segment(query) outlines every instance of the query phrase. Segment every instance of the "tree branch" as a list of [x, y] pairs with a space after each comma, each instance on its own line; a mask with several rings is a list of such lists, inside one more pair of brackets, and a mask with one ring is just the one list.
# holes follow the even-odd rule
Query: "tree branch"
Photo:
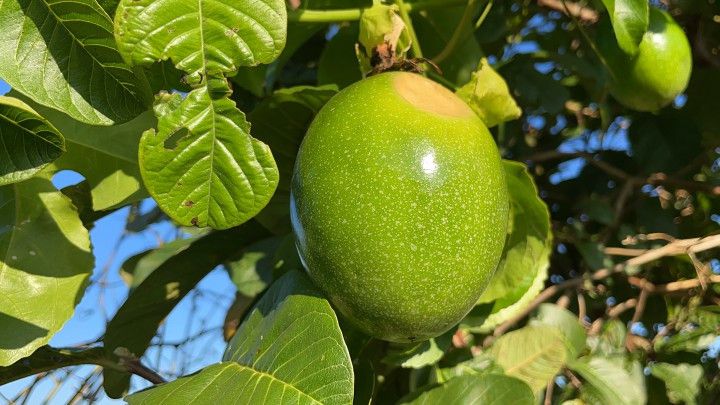
[[[313, 23], [331, 23], [338, 22], [355, 21], [359, 20], [364, 8], [353, 8], [351, 9], [323, 10], [297, 9], [298, 10], [288, 10], [288, 22]], [[427, 0], [413, 3], [407, 3], [403, 4], [401, 12], [409, 13], [410, 12], [433, 8], [441, 8], [456, 6], [465, 5], [467, 0]]]
[[[664, 257], [681, 255], [691, 251], [695, 253], [715, 248], [720, 247], [720, 234], [700, 238], [676, 239], [661, 247], [649, 250], [642, 254], [618, 264], [611, 268], [604, 268], [596, 271], [589, 276], [573, 278], [551, 286], [542, 291], [522, 312], [498, 326], [493, 333], [484, 340], [483, 346], [488, 347], [495, 339], [503, 334], [528, 315], [542, 303], [559, 293], [570, 288], [580, 288], [585, 282], [602, 280], [615, 274], [622, 273], [626, 268], [644, 265]], [[698, 279], [683, 280], [661, 285], [655, 285], [644, 279], [632, 276], [628, 278], [629, 283], [644, 290], [649, 294], [663, 294], [684, 291], [698, 287], [703, 283]], [[708, 276], [707, 283], [720, 283], [720, 275]]]
[[586, 23], [594, 23], [598, 21], [598, 13], [594, 10], [586, 7], [576, 2], [567, 2], [564, 6], [562, 0], [538, 0], [537, 2], [540, 6], [555, 10], [567, 15], [569, 14]]
[[89, 364], [94, 364], [107, 368], [140, 376], [155, 384], [165, 382], [165, 380], [152, 370], [146, 367], [134, 356], [123, 353], [118, 354], [119, 362], [109, 358], [104, 348], [100, 347], [60, 348], [52, 348], [48, 346], [43, 346], [37, 350], [30, 356], [22, 359], [11, 365], [4, 367], [0, 367], [0, 385], [8, 383], [31, 375], [71, 366]]
[[657, 186], [669, 186], [677, 188], [681, 188], [692, 191], [702, 191], [716, 196], [720, 196], [720, 185], [715, 185], [703, 182], [684, 180], [671, 177], [664, 173], [653, 173], [646, 177], [632, 175], [604, 161], [596, 159], [596, 155], [586, 152], [561, 152], [554, 150], [536, 154], [525, 159], [527, 162], [538, 163], [552, 160], [582, 158], [589, 164], [594, 166], [611, 176], [624, 181], [629, 182], [636, 187], [640, 187], [646, 184]]

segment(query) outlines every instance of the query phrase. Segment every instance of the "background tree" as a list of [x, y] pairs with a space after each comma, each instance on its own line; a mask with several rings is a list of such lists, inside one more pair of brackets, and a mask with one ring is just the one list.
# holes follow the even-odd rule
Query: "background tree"
[[[194, 400], [247, 402], [394, 403], [478, 402], [485, 403], [717, 403], [720, 399], [720, 264], [718, 260], [720, 107], [720, 6], [709, 0], [647, 1], [344, 0], [191, 2], [181, 0], [57, 1], [0, 0], [0, 77], [12, 89], [0, 102], [0, 380], [3, 399], [16, 403], [108, 401], [125, 396], [132, 403], [174, 403]], [[327, 100], [365, 74], [387, 69], [414, 69], [457, 93], [489, 126], [503, 157], [511, 204], [511, 227], [498, 271], [477, 305], [460, 324], [437, 338], [413, 344], [392, 344], [364, 336], [343, 321], [301, 270], [289, 226], [289, 186], [295, 155], [308, 125]], [[671, 45], [649, 64], [632, 63], [648, 52], [646, 37], [669, 32], [689, 40], [690, 53]], [[647, 88], [668, 90], [654, 96]]]

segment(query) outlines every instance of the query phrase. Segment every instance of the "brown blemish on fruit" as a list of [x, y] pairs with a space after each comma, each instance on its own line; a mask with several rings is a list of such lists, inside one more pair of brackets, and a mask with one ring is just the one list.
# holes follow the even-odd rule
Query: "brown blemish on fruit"
[[186, 201], [184, 203], [185, 208], [186, 207], [192, 207], [194, 204], [194, 202], [190, 200]]
[[198, 225], [198, 219], [199, 218], [195, 217], [191, 219], [191, 224], [197, 227]]
[[409, 103], [419, 109], [439, 115], [457, 118], [464, 118], [473, 116], [474, 112], [459, 98], [454, 94], [439, 84], [433, 81], [412, 73], [396, 74], [392, 84], [401, 97]]

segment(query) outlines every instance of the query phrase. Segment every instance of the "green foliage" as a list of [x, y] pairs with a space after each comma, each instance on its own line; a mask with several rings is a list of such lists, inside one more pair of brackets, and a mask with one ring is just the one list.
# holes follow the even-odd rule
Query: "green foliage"
[[336, 35], [328, 41], [321, 54], [318, 64], [318, 83], [322, 85], [332, 84], [337, 85], [340, 89], [346, 87], [362, 78], [362, 72], [354, 47], [359, 34], [359, 27], [357, 23], [351, 23], [346, 26], [340, 27]]
[[539, 308], [534, 318], [531, 320], [530, 325], [543, 325], [552, 326], [561, 331], [566, 340], [566, 347], [568, 350], [568, 359], [575, 359], [585, 350], [586, 344], [586, 332], [578, 320], [575, 314], [567, 310], [556, 305], [548, 304], [542, 304]]
[[649, 24], [649, 3], [645, 0], [603, 0], [603, 3], [607, 9], [612, 23], [616, 38], [621, 48], [628, 54], [635, 54]]
[[171, 59], [177, 68], [191, 75], [215, 74], [234, 72], [241, 66], [252, 66], [273, 61], [285, 47], [287, 22], [284, 2], [280, 0], [265, 0], [254, 2], [231, 2], [227, 1], [191, 2], [186, 1], [179, 4], [171, 0], [156, 1], [146, 0], [140, 1], [126, 0], [120, 1], [116, 14], [114, 31], [120, 53], [127, 62], [133, 65], [149, 64], [157, 60]]
[[569, 364], [569, 368], [583, 378], [585, 382], [581, 389], [582, 397], [588, 404], [643, 404], [647, 401], [644, 384], [644, 379], [639, 363], [632, 361], [626, 361], [623, 356], [601, 357], [593, 356], [579, 359]]
[[226, 95], [226, 84], [221, 82], [218, 89], [201, 88], [193, 90], [183, 101], [178, 94], [161, 96], [155, 106], [156, 112], [162, 111], [157, 130], [151, 129], [145, 132], [140, 141], [140, 167], [145, 185], [160, 207], [172, 218], [182, 225], [226, 229], [241, 224], [256, 215], [269, 201], [277, 185], [278, 179], [278, 170], [269, 148], [249, 135], [250, 127], [243, 114]]
[[129, 404], [169, 404], [178, 401], [212, 403], [221, 402], [229, 398], [241, 398], [248, 403], [351, 404], [353, 396], [353, 374], [349, 356], [335, 315], [329, 304], [304, 274], [297, 272], [290, 272], [276, 282], [251, 311], [230, 343], [221, 363], [207, 368], [199, 373], [159, 387], [132, 395], [128, 398]]
[[656, 377], [664, 381], [667, 388], [667, 393], [668, 397], [672, 403], [683, 403], [687, 405], [695, 405], [700, 388], [703, 375], [703, 368], [699, 365], [682, 364], [654, 363], [651, 368], [651, 374]]
[[529, 387], [520, 380], [510, 377], [493, 374], [489, 375], [457, 377], [440, 386], [421, 393], [411, 400], [401, 401], [402, 404], [414, 405], [435, 404], [439, 403], [457, 405], [472, 403], [491, 404], [507, 404], [530, 405], [534, 403], [533, 394]]
[[76, 210], [68, 198], [54, 188], [49, 179], [42, 174], [27, 181], [0, 187], [0, 272], [2, 279], [0, 286], [0, 366], [7, 366], [30, 354], [36, 349], [46, 344], [70, 317], [85, 288], [93, 262], [88, 232], [83, 226]]
[[505, 174], [510, 196], [510, 220], [508, 230], [508, 238], [505, 244], [503, 256], [494, 276], [477, 303], [492, 307], [488, 313], [483, 313], [477, 319], [473, 316], [466, 318], [466, 324], [471, 330], [488, 331], [522, 311], [527, 305], [541, 290], [547, 277], [548, 259], [551, 248], [552, 238], [549, 214], [546, 206], [537, 194], [537, 189], [525, 166], [516, 162], [504, 161]]
[[60, 170], [72, 170], [84, 176], [89, 186], [93, 210], [98, 211], [108, 210], [136, 202], [149, 196], [143, 185], [138, 164], [138, 147], [141, 134], [145, 130], [156, 125], [156, 120], [151, 112], [144, 112], [126, 123], [105, 127], [90, 125], [72, 119], [64, 114], [27, 101], [65, 136], [66, 152], [52, 164], [50, 170], [56, 172]]
[[156, 249], [146, 251], [133, 256], [126, 260], [121, 268], [121, 274], [131, 290], [137, 287], [151, 274], [166, 261], [176, 255], [188, 248], [197, 238], [187, 238], [185, 239], [179, 239], [168, 243], [161, 246]]
[[130, 67], [123, 63], [114, 41], [112, 21], [101, 7], [93, 0], [82, 0], [71, 3], [55, 0], [45, 0], [37, 2], [26, 0], [8, 0], [0, 3], [0, 24], [3, 28], [0, 33], [0, 76], [15, 89], [38, 103], [63, 112], [79, 121], [95, 125], [107, 125], [128, 121], [142, 112], [148, 104], [150, 94]]
[[295, 163], [295, 158], [301, 142], [312, 120], [323, 105], [337, 92], [335, 86], [328, 85], [317, 87], [298, 86], [279, 90], [259, 104], [247, 118], [253, 126], [253, 133], [256, 138], [268, 145], [273, 152], [278, 169], [280, 178], [274, 194], [266, 206], [256, 217], [259, 222], [275, 233], [283, 233], [290, 232], [289, 204], [290, 198], [290, 181]]
[[413, 344], [397, 344], [390, 348], [387, 355], [382, 361], [389, 364], [396, 364], [402, 367], [418, 369], [437, 363], [441, 360], [451, 343], [451, 331], [441, 336]]
[[236, 285], [239, 293], [248, 296], [255, 296], [267, 288], [273, 277], [273, 271], [275, 267], [274, 255], [279, 246], [283, 243], [284, 237], [272, 237], [257, 242], [247, 247], [243, 250], [239, 259], [231, 261], [225, 265], [233, 281]]
[[[224, 231], [216, 232], [199, 239], [173, 256], [159, 263], [156, 268], [147, 270], [150, 274], [138, 286], [108, 324], [104, 339], [105, 347], [109, 355], [115, 354], [119, 347], [136, 356], [141, 356], [147, 348], [158, 326], [183, 297], [210, 271], [229, 257], [233, 251], [267, 236], [267, 232], [255, 222], [251, 221], [239, 227]], [[119, 397], [127, 390], [130, 375], [106, 369], [104, 384], [106, 392], [112, 397]]]
[[498, 365], [502, 367], [507, 375], [520, 379], [526, 383], [537, 393], [547, 385], [561, 369], [567, 360], [566, 340], [557, 329], [547, 326], [531, 326], [506, 334], [498, 339], [491, 348], [491, 353]]
[[472, 75], [471, 80], [457, 91], [457, 95], [463, 99], [476, 113], [489, 128], [501, 123], [519, 118], [522, 112], [510, 94], [508, 87], [504, 80], [489, 64], [486, 58], [481, 59], [477, 70]]
[[[720, 55], [720, 4], [704, 0], [499, 1], [495, 0], [73, 0], [0, 0], [0, 78], [12, 88], [0, 101], [0, 396], [10, 403], [96, 401], [104, 395], [135, 403], [362, 404], [714, 404], [720, 402], [720, 364], [717, 356], [720, 319], [720, 236]], [[376, 90], [352, 101], [336, 96], [340, 91], [391, 65], [394, 70], [415, 70], [458, 95], [487, 126], [501, 156], [510, 204], [508, 231], [492, 242], [505, 242], [499, 265], [487, 266], [487, 287], [467, 266], [473, 254], [488, 256], [489, 244], [474, 243], [466, 213], [500, 196], [502, 182], [454, 207], [455, 224], [443, 224], [437, 216], [453, 204], [422, 207], [440, 189], [413, 191], [404, 204], [397, 197], [417, 182], [424, 145], [419, 135], [429, 131], [448, 143], [461, 139], [449, 128], [459, 120], [445, 117], [432, 124], [401, 113], [398, 101]], [[291, 225], [291, 182], [298, 152], [314, 119], [334, 140], [355, 137], [356, 145], [330, 148], [305, 177], [307, 184], [323, 176], [334, 185], [347, 165], [355, 174], [340, 193], [312, 189], [322, 195], [315, 238], [322, 241], [364, 201], [361, 191], [394, 198], [380, 210], [364, 210], [353, 243], [316, 252], [331, 267], [330, 278], [351, 261], [356, 265], [343, 286], [327, 294], [321, 281], [306, 276]], [[379, 284], [397, 295], [396, 305], [362, 306], [375, 326], [380, 314], [393, 316], [414, 307], [408, 322], [417, 323], [452, 306], [468, 290], [476, 294], [440, 336], [410, 343], [391, 343], [369, 337], [341, 315], [351, 291], [365, 303]], [[76, 332], [88, 304], [109, 317], [105, 329], [58, 334], [65, 323]], [[126, 222], [117, 247], [108, 246], [106, 216]], [[117, 254], [128, 239], [158, 242], [127, 258]], [[454, 192], [493, 182], [485, 167]], [[387, 149], [397, 128], [410, 128], [415, 140]], [[412, 263], [408, 277], [379, 278], [401, 263]], [[206, 294], [200, 281], [207, 277], [230, 294]], [[506, 217], [496, 209], [483, 215], [475, 228]], [[415, 220], [431, 233], [396, 233]], [[368, 247], [396, 246], [390, 261]], [[427, 290], [411, 275], [439, 276]], [[77, 172], [84, 180], [65, 185], [63, 171]], [[447, 150], [433, 145], [434, 164], [442, 163]], [[427, 94], [415, 95], [431, 110], [439, 103]], [[155, 232], [171, 222], [176, 240]], [[205, 319], [195, 310], [197, 301], [211, 310]], [[176, 330], [187, 330], [185, 341], [167, 337]], [[68, 348], [54, 343], [85, 334]], [[396, 182], [382, 190], [373, 179]], [[221, 344], [225, 352], [198, 351]], [[343, 110], [346, 118], [324, 126]], [[414, 163], [396, 171], [405, 156]], [[70, 384], [78, 393], [64, 397]], [[472, 141], [459, 142], [466, 153]]]
[[61, 133], [46, 120], [21, 101], [13, 98], [0, 96], [0, 119], [6, 129], [0, 132], [1, 153], [5, 157], [0, 165], [0, 185], [5, 185], [28, 179], [57, 158], [65, 151], [64, 139]]

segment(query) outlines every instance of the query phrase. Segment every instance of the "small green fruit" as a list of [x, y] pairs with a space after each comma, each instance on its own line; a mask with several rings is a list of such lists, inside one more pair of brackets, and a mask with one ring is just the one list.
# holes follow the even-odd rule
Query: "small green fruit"
[[323, 107], [309, 129], [298, 154], [292, 185], [291, 214], [299, 252], [310, 275], [340, 311], [366, 333], [381, 339], [399, 342], [422, 340], [439, 335], [460, 321], [476, 303], [497, 266], [505, 240], [509, 205], [503, 170], [497, 148], [486, 127], [467, 105], [452, 93], [436, 83], [417, 74], [395, 72], [381, 74], [361, 81], [340, 92]]
[[690, 46], [683, 30], [667, 13], [654, 7], [650, 7], [649, 26], [640, 43], [636, 55], [629, 55], [623, 52], [618, 45], [610, 23], [601, 24], [598, 45], [611, 70], [610, 91], [614, 98], [627, 107], [639, 111], [656, 111], [668, 104], [687, 87], [692, 68], [692, 58]]

